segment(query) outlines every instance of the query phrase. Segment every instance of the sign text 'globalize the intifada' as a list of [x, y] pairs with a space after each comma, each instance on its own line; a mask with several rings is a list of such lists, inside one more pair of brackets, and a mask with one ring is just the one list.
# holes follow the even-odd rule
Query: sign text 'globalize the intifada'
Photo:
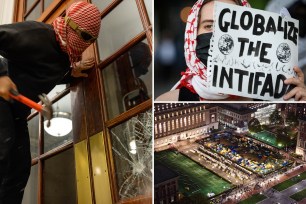
[[216, 91], [215, 92], [267, 100], [283, 100], [283, 96], [295, 86], [284, 84], [284, 80], [296, 76], [293, 67], [298, 64], [298, 21], [287, 16], [281, 16], [275, 13], [250, 8], [227, 4], [219, 2], [215, 2], [215, 8], [214, 13], [215, 17], [214, 32], [211, 41], [210, 56], [208, 60], [208, 78], [210, 85], [210, 89]]

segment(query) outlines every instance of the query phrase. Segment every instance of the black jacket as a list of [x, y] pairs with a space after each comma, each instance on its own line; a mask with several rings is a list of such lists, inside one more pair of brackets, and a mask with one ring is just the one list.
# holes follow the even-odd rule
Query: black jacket
[[5, 25], [0, 25], [0, 53], [5, 59], [0, 60], [0, 75], [8, 75], [17, 86], [19, 92], [24, 95], [35, 101], [38, 101], [38, 95], [42, 93], [48, 93], [62, 80], [64, 76], [70, 69], [70, 63], [68, 55], [62, 51], [59, 44], [56, 40], [55, 33], [53, 27], [47, 24], [33, 21], [24, 22]]

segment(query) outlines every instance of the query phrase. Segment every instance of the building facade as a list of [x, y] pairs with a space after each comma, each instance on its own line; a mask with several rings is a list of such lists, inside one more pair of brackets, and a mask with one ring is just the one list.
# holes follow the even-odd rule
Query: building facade
[[247, 108], [247, 104], [218, 104], [218, 122], [225, 128], [231, 128], [238, 131], [243, 131], [247, 129], [247, 125], [250, 120], [255, 116], [255, 110], [252, 109], [248, 107]]
[[158, 148], [169, 145], [169, 148], [172, 143], [189, 139], [192, 139], [205, 134], [214, 129], [218, 129], [217, 114], [217, 107], [213, 105], [197, 104], [183, 104], [159, 103], [155, 103], [154, 108], [154, 147]]
[[255, 113], [255, 118], [259, 121], [261, 125], [265, 124], [269, 124], [270, 123], [270, 119], [269, 119], [271, 114], [277, 109], [277, 105], [275, 104], [266, 104], [265, 106], [261, 106], [258, 108], [257, 109]]
[[303, 160], [306, 161], [306, 119], [300, 119], [299, 122], [298, 134], [296, 150], [296, 154], [301, 155]]
[[285, 104], [285, 108], [284, 110], [286, 115], [288, 115], [288, 113], [294, 113], [298, 119], [304, 118], [306, 115], [306, 104], [302, 103], [287, 103], [289, 104]]
[[179, 103], [175, 104], [167, 103], [156, 104], [154, 106], [154, 146], [155, 148], [168, 147], [172, 147], [172, 144], [177, 142], [206, 136], [213, 130], [220, 129], [220, 125], [225, 128], [231, 128], [235, 130], [242, 131], [247, 128], [247, 124], [254, 116], [255, 110], [248, 108], [249, 107], [239, 105], [239, 107], [233, 104], [205, 104]]
[[159, 204], [166, 204], [175, 203], [178, 201], [179, 197], [179, 191], [178, 182], [179, 176], [174, 172], [171, 169], [167, 168], [160, 164], [158, 164], [154, 166], [154, 176], [155, 174], [154, 181], [154, 203]]

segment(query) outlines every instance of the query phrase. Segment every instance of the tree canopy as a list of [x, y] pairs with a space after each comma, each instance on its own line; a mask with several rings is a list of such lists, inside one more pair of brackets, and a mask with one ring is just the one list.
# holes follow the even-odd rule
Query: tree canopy
[[278, 109], [274, 110], [271, 114], [269, 118], [270, 124], [277, 125], [279, 125], [283, 123], [283, 120], [278, 110], [276, 110]]
[[249, 131], [256, 133], [262, 131], [262, 128], [260, 123], [258, 119], [257, 118], [253, 118], [249, 121], [248, 126]]

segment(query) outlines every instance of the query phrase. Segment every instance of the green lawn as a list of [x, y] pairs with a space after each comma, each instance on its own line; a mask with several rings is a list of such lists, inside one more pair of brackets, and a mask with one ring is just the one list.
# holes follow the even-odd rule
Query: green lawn
[[252, 196], [245, 200], [241, 202], [238, 203], [240, 204], [255, 204], [267, 198], [265, 195], [260, 194], [256, 194]]
[[207, 198], [207, 193], [214, 193], [217, 195], [233, 187], [230, 183], [217, 175], [208, 170], [182, 154], [167, 150], [158, 153], [154, 153], [154, 159], [175, 172], [180, 175], [179, 180], [179, 189], [184, 195], [189, 196], [195, 194], [201, 194]]
[[279, 191], [282, 191], [296, 184], [297, 183], [298, 183], [303, 180], [306, 179], [306, 172], [303, 172], [303, 173], [299, 175], [301, 176], [296, 176], [281, 183], [273, 187], [275, 189]]
[[305, 189], [301, 191], [299, 191], [299, 192], [294, 194], [290, 196], [291, 198], [297, 201], [300, 201], [306, 198], [306, 189]]
[[276, 141], [276, 137], [275, 135], [271, 133], [266, 131], [262, 131], [262, 132], [257, 133], [251, 136], [257, 139], [258, 140], [275, 147], [278, 148], [283, 148], [283, 145], [282, 147], [280, 143], [279, 146]]

